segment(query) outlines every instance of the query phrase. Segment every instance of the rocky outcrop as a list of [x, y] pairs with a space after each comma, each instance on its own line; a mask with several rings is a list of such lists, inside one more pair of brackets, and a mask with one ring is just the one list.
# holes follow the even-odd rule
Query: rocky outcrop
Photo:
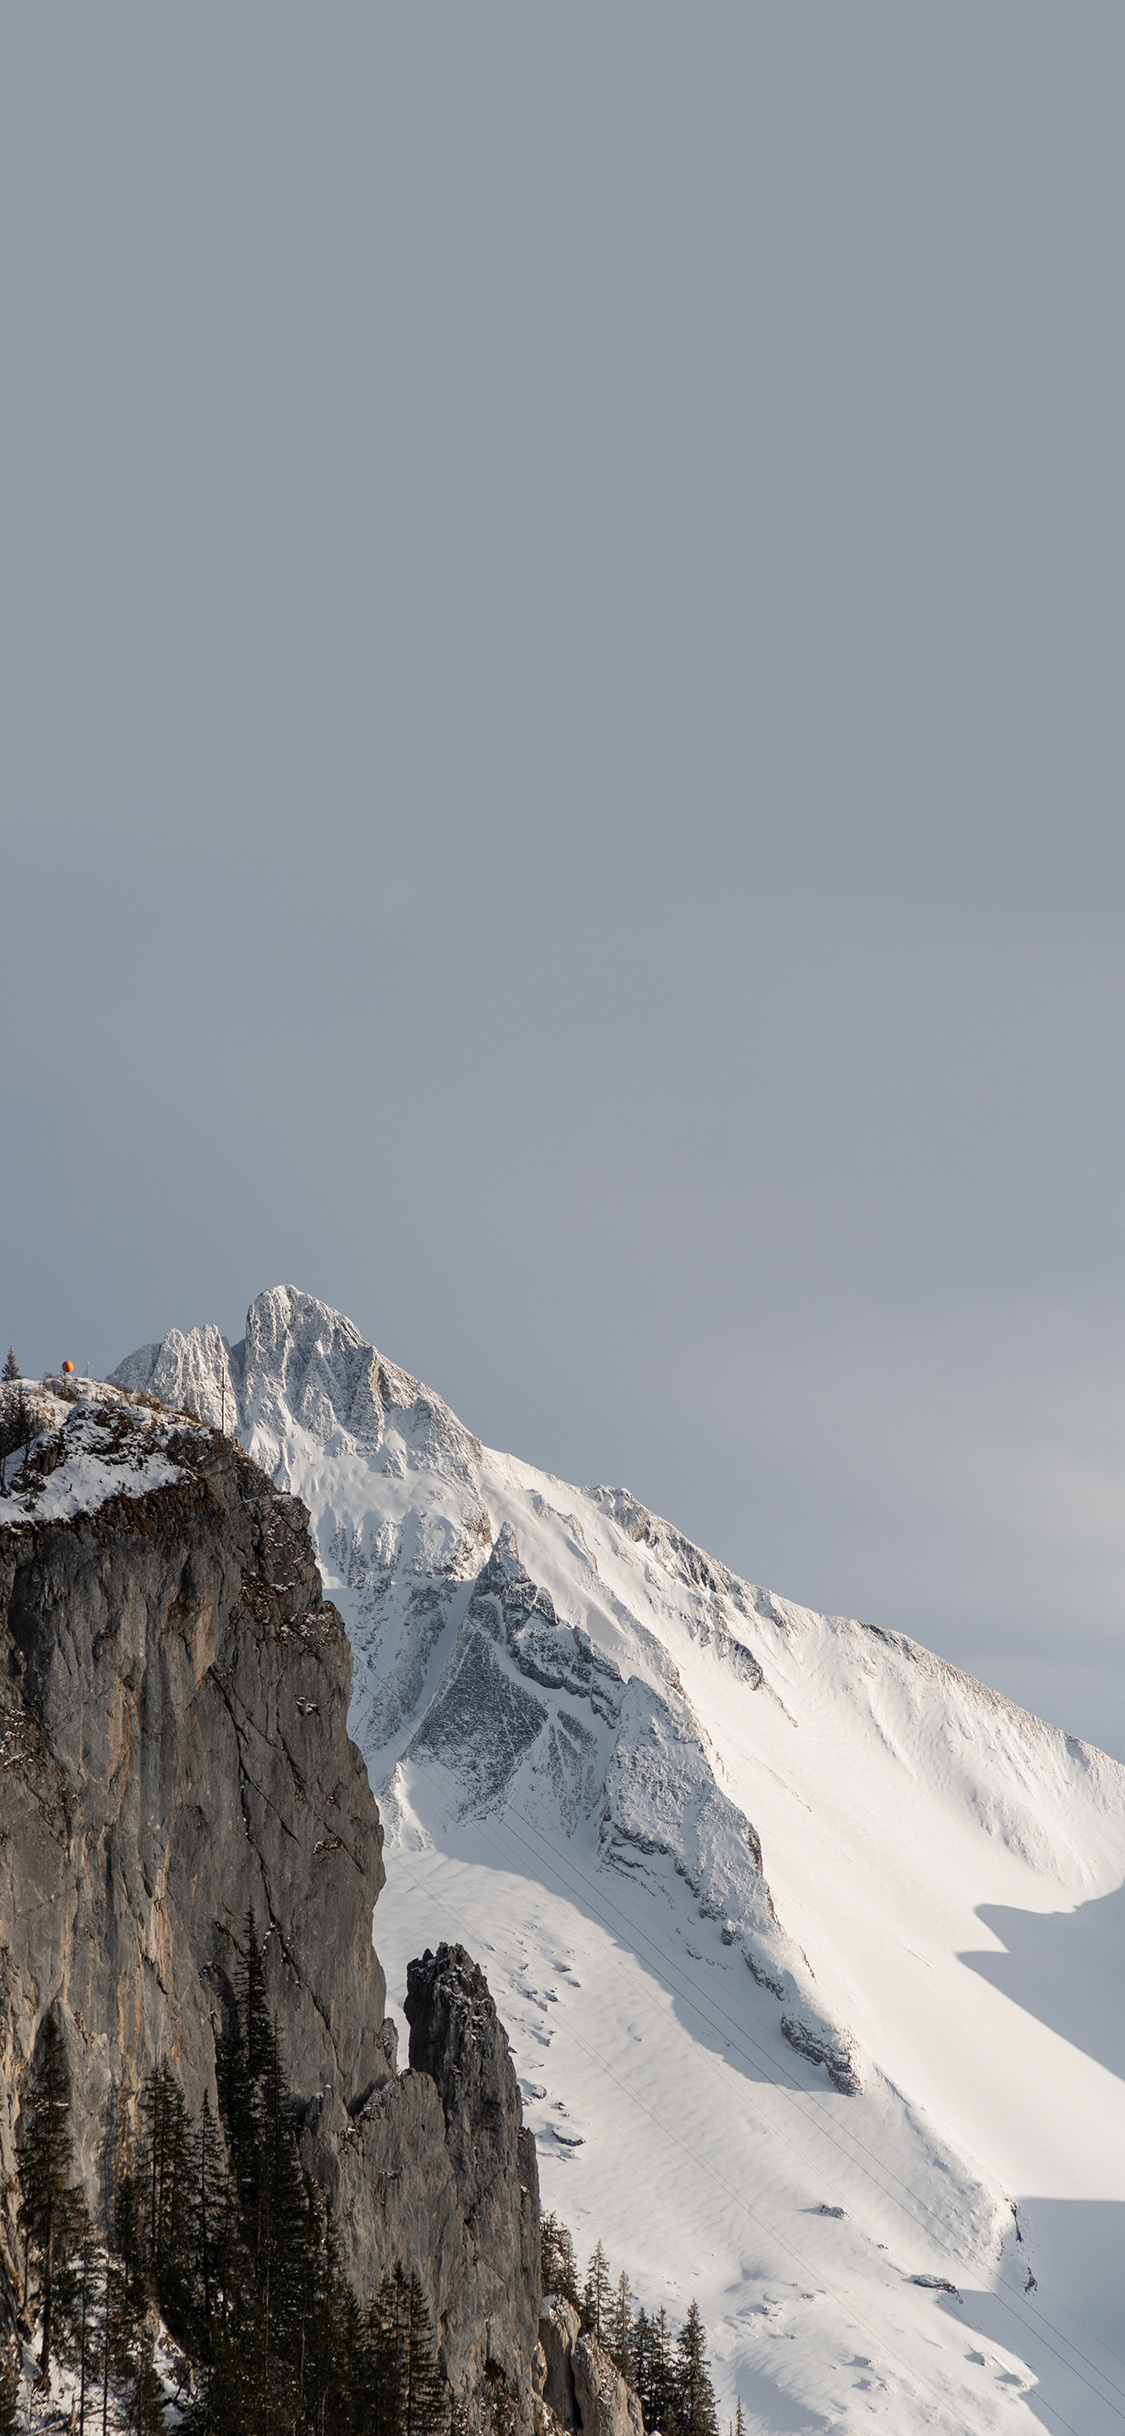
[[545, 2367], [543, 2399], [561, 2428], [571, 2436], [643, 2436], [643, 2423], [639, 2400], [595, 2336], [582, 2330], [577, 2310], [561, 2295], [547, 2294], [541, 2305], [539, 2332]]
[[440, 2332], [443, 2367], [468, 2406], [490, 2367], [530, 2415], [538, 2294], [538, 2204], [535, 2165], [504, 2034], [480, 1973], [461, 1949], [443, 1949], [411, 1969], [411, 2067], [400, 2076], [370, 1925], [382, 1879], [382, 1829], [361, 1759], [345, 1730], [352, 1660], [338, 1613], [324, 1600], [304, 1510], [225, 1437], [121, 1394], [72, 1411], [0, 1510], [0, 2261], [13, 2275], [15, 2135], [22, 2079], [49, 2011], [61, 2025], [71, 2066], [77, 2158], [92, 2204], [103, 2203], [108, 2159], [150, 2066], [168, 2059], [194, 2112], [214, 2089], [215, 2038], [252, 1919], [260, 1936], [307, 2160], [332, 2203], [347, 2266], [362, 2293], [397, 2256], [422, 2274]]
[[410, 2070], [428, 2076], [438, 2092], [443, 2112], [446, 2148], [456, 2189], [458, 2212], [473, 2261], [474, 2314], [488, 2348], [484, 2356], [500, 2360], [513, 2343], [521, 2360], [532, 2360], [538, 2340], [539, 2244], [538, 2176], [534, 2139], [522, 2126], [521, 2099], [506, 2038], [482, 1972], [461, 1945], [443, 1945], [408, 1966], [405, 2011], [410, 2030]]

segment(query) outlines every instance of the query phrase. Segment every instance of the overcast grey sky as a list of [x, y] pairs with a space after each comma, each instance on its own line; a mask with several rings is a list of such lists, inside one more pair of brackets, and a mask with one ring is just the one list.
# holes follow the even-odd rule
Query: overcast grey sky
[[214, 1317], [232, 1336], [261, 1286], [289, 1279], [336, 1303], [488, 1438], [571, 1478], [622, 1480], [718, 1554], [793, 1597], [904, 1629], [1125, 1757], [1122, 824], [1123, 12], [1115, 5], [722, 5], [303, 6], [12, 7], [0, 26], [0, 226], [2, 238], [0, 1331], [29, 1371], [69, 1356], [100, 1371], [166, 1327]]

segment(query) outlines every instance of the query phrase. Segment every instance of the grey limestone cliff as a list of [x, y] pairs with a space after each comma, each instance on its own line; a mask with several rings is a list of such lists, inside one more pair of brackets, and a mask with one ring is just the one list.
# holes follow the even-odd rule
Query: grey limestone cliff
[[542, 2300], [539, 2329], [544, 2366], [544, 2400], [557, 2424], [569, 2436], [645, 2436], [639, 2400], [592, 2332], [583, 2330], [577, 2310], [561, 2295], [549, 2293]]
[[400, 2075], [370, 1923], [383, 1875], [379, 1813], [345, 1722], [352, 1660], [338, 1613], [323, 1597], [304, 1510], [220, 1433], [120, 1393], [73, 1409], [41, 1444], [0, 1514], [0, 2260], [15, 2280], [14, 2142], [23, 2079], [49, 2012], [60, 2022], [71, 2067], [78, 2162], [92, 2203], [101, 2204], [113, 2141], [130, 2120], [145, 2073], [163, 2058], [174, 2066], [191, 2109], [215, 2094], [215, 2039], [251, 1917], [261, 1937], [307, 2161], [331, 2201], [351, 2278], [363, 2293], [396, 2256], [422, 2274], [440, 2331], [443, 2364], [456, 2393], [470, 2407], [489, 2368], [530, 2416], [538, 2308], [538, 2197], [533, 2144], [525, 2133], [506, 2039], [480, 1973], [461, 1949], [442, 1949], [411, 1968], [411, 2067]]

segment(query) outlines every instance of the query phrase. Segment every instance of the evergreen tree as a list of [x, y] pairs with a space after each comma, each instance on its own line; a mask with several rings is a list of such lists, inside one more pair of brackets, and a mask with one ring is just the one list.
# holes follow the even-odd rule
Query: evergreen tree
[[706, 2353], [706, 2335], [698, 2305], [693, 2298], [677, 2340], [675, 2367], [675, 2388], [678, 2407], [679, 2436], [717, 2436], [716, 2406]]
[[402, 2326], [405, 2412], [403, 2436], [443, 2436], [447, 2416], [441, 2380], [437, 2368], [432, 2320], [417, 2272], [412, 2272], [407, 2281]]
[[630, 2340], [630, 2378], [639, 2399], [645, 2426], [649, 2427], [648, 2402], [651, 2373], [652, 2339], [650, 2320], [643, 2306], [639, 2304], [634, 2318]]
[[577, 2309], [581, 2307], [573, 2240], [568, 2229], [555, 2214], [549, 2212], [541, 2218], [540, 2231], [541, 2263], [541, 2281], [543, 2293], [555, 2293], [566, 2299]]
[[405, 2380], [403, 2368], [401, 2332], [402, 2269], [397, 2268], [383, 2273], [369, 2318], [368, 2331], [368, 2348], [373, 2404], [370, 2419], [370, 2436], [403, 2436], [405, 2413]]
[[437, 2363], [432, 2322], [419, 2277], [398, 2263], [383, 2274], [368, 2326], [367, 2364], [370, 2381], [369, 2415], [361, 2422], [365, 2436], [423, 2436], [446, 2436], [450, 2413]]
[[141, 2099], [142, 2138], [138, 2174], [138, 2197], [143, 2216], [143, 2247], [151, 2284], [169, 2328], [182, 2341], [189, 2340], [196, 2312], [195, 2274], [197, 2243], [194, 2210], [197, 2142], [192, 2134], [187, 2109], [175, 2076], [166, 2062], [148, 2075]]
[[20, 1381], [21, 1375], [13, 1348], [10, 1346], [3, 1367], [2, 1376], [3, 1384], [8, 1385]]
[[736, 2401], [736, 2411], [733, 2436], [745, 2436], [744, 2419], [740, 2396]]
[[68, 2276], [72, 2258], [85, 2231], [84, 2210], [80, 2192], [69, 2183], [73, 2149], [70, 2127], [70, 2080], [61, 2030], [53, 2013], [44, 2020], [37, 2056], [31, 2067], [18, 2127], [19, 2217], [29, 2267], [34, 2260], [42, 2322], [40, 2373], [48, 2375], [55, 2338], [56, 2298], [66, 2308], [71, 2298]]
[[649, 2324], [649, 2360], [647, 2392], [642, 2405], [647, 2429], [659, 2428], [664, 2436], [678, 2436], [680, 2420], [678, 2393], [665, 2308], [661, 2307]]
[[604, 2341], [608, 2333], [613, 2295], [608, 2261], [602, 2244], [599, 2239], [589, 2261], [583, 2293], [581, 2313], [586, 2331], [593, 2333], [599, 2342]]
[[622, 2270], [611, 2306], [605, 2340], [610, 2356], [624, 2378], [632, 2383], [632, 2326], [631, 2307], [632, 2297], [626, 2273]]

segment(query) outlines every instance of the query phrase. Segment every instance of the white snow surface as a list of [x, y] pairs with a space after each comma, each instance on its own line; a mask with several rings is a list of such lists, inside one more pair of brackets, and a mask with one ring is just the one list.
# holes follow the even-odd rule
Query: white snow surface
[[345, 1318], [291, 1287], [259, 1296], [239, 1347], [200, 1329], [129, 1356], [114, 1378], [226, 1426], [309, 1508], [327, 1588], [347, 1621], [356, 1661], [351, 1721], [387, 1823], [387, 1882], [374, 1925], [392, 1993], [422, 1946], [458, 1937], [480, 1958], [509, 2031], [538, 2151], [544, 2202], [571, 2224], [582, 2259], [599, 2235], [646, 2305], [703, 2308], [724, 2414], [740, 2394], [748, 2433], [1069, 2430], [1099, 2436], [1125, 2425], [1125, 1769], [1027, 1714], [905, 1638], [809, 1611], [743, 1582], [620, 1489], [577, 1489], [481, 1445], [437, 1396], [378, 1355]]

